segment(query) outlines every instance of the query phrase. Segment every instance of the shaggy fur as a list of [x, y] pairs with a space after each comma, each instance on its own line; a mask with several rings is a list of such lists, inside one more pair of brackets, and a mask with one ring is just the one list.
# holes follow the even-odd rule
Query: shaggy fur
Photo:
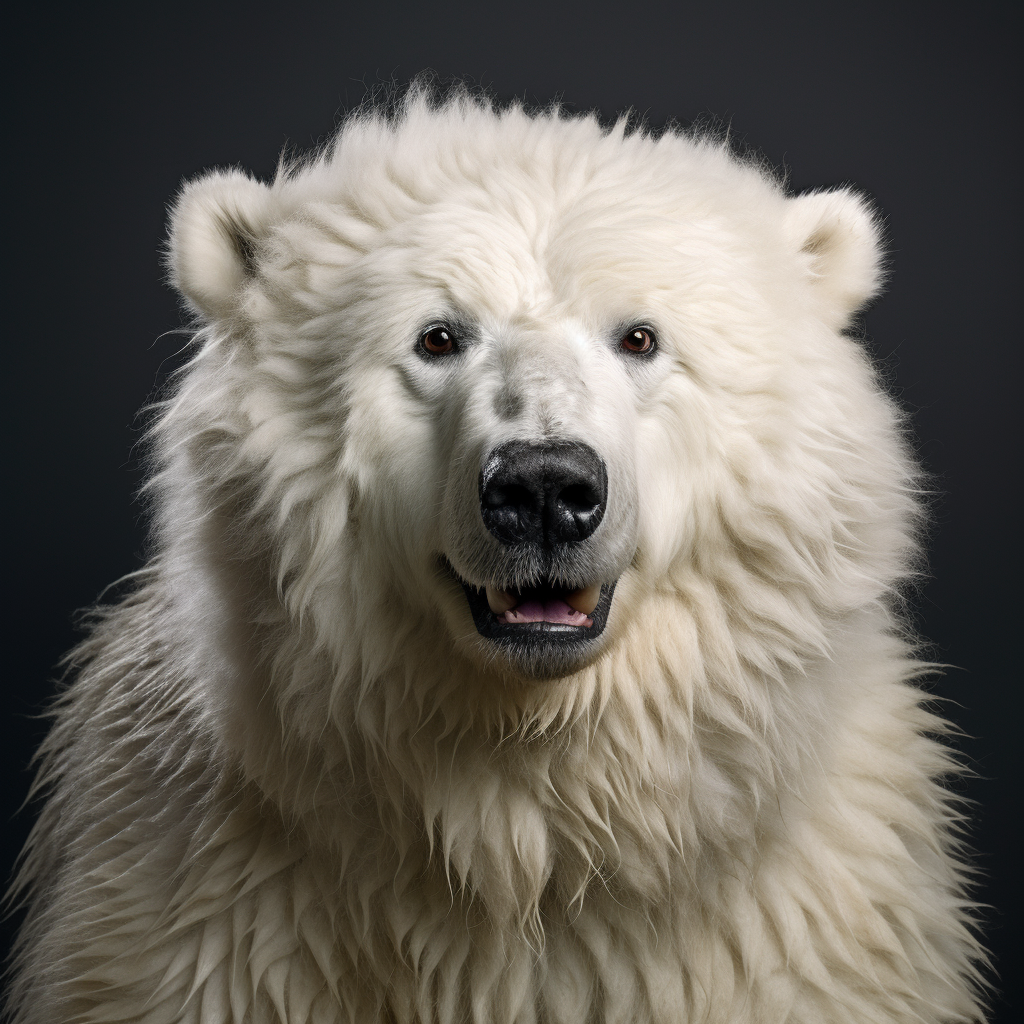
[[[879, 285], [878, 228], [866, 203], [849, 189], [791, 197], [770, 175], [711, 139], [602, 128], [594, 118], [498, 109], [462, 94], [438, 104], [414, 89], [397, 111], [352, 115], [328, 150], [262, 184], [237, 171], [213, 173], [185, 187], [172, 213], [169, 271], [200, 319], [194, 354], [155, 426], [154, 554], [127, 600], [103, 612], [80, 649], [43, 753], [37, 789], [48, 794], [17, 884], [30, 909], [18, 949], [10, 1007], [21, 1024], [65, 1022], [364, 1024], [841, 1024], [979, 1021], [977, 960], [955, 840], [957, 815], [939, 782], [952, 763], [913, 679], [920, 674], [894, 609], [915, 562], [915, 479], [896, 411], [859, 345], [841, 332]], [[564, 677], [532, 680], [475, 629], [460, 584], [517, 583], [488, 577], [495, 544], [481, 525], [477, 483], [486, 452], [514, 437], [583, 437], [608, 464], [608, 514], [586, 550], [592, 580], [619, 581], [599, 648]], [[458, 319], [473, 342], [449, 360], [424, 358], [416, 339], [437, 318]], [[640, 360], [615, 347], [625, 327], [640, 322], [657, 332], [658, 352]]]

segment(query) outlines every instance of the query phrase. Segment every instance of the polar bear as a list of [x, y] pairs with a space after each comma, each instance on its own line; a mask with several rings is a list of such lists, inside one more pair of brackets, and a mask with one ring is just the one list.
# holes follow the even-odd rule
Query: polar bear
[[152, 433], [153, 556], [121, 604], [101, 610], [56, 707], [37, 785], [47, 796], [17, 883], [28, 905], [10, 1003], [16, 1021], [286, 1024], [846, 1024], [981, 1020], [979, 961], [958, 853], [956, 805], [938, 781], [955, 767], [914, 679], [924, 671], [899, 616], [900, 594], [917, 565], [918, 486], [900, 414], [847, 326], [880, 285], [879, 223], [867, 202], [850, 188], [791, 196], [771, 173], [712, 138], [603, 126], [595, 119], [413, 89], [395, 110], [364, 109], [349, 117], [330, 146], [262, 183], [234, 169], [186, 184], [170, 215], [169, 274], [196, 316], [193, 358], [171, 389]]

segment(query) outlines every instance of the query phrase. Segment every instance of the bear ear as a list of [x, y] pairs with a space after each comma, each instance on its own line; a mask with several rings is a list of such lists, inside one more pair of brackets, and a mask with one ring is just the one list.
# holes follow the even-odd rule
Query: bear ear
[[267, 233], [271, 222], [271, 190], [240, 171], [217, 171], [185, 184], [171, 212], [167, 263], [172, 284], [199, 313], [211, 320], [226, 318], [234, 312], [246, 281], [255, 274], [257, 246]]
[[820, 300], [825, 318], [837, 329], [846, 326], [853, 314], [879, 291], [883, 277], [880, 231], [876, 217], [866, 199], [848, 188], [798, 196], [788, 201], [787, 226], [790, 237], [802, 257], [806, 274]]

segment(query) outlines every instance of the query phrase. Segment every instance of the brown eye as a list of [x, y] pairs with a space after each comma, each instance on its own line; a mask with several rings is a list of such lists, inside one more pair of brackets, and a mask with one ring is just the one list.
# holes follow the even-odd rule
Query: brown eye
[[648, 354], [655, 349], [656, 344], [654, 335], [648, 328], [638, 327], [629, 330], [621, 339], [620, 345], [623, 350], [638, 354]]
[[439, 326], [426, 331], [421, 338], [421, 345], [424, 351], [432, 355], [443, 355], [452, 353], [455, 349], [455, 339], [449, 328], [443, 326]]

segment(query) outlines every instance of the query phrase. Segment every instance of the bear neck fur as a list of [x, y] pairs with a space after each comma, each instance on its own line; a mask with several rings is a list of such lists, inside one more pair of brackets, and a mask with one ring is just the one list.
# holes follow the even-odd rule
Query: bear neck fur
[[[714, 624], [697, 618], [668, 637], [646, 632], [573, 682], [572, 715], [509, 719], [505, 734], [410, 693], [413, 679], [423, 684], [423, 663], [396, 665], [331, 700], [340, 680], [328, 677], [289, 679], [287, 707], [252, 694], [260, 711], [239, 752], [205, 727], [204, 686], [182, 670], [168, 686], [167, 587], [154, 579], [106, 619], [76, 655], [80, 673], [96, 682], [47, 742], [41, 783], [56, 788], [29, 850], [22, 885], [41, 885], [50, 866], [47, 837], [98, 805], [105, 790], [129, 785], [150, 835], [124, 840], [121, 821], [97, 816], [75, 849], [106, 896], [99, 904], [127, 930], [102, 941], [145, 951], [168, 999], [229, 997], [241, 1004], [325, 990], [356, 1020], [463, 1020], [469, 1011], [496, 1022], [526, 1022], [541, 1004], [551, 1020], [578, 1019], [581, 1004], [605, 1020], [659, 1019], [659, 1004], [735, 1021], [776, 1019], [825, 983], [854, 1007], [868, 977], [867, 1008], [885, 991], [895, 1019], [910, 1018], [923, 973], [931, 993], [966, 1015], [972, 1006], [947, 983], [938, 957], [958, 960], [977, 945], [964, 927], [914, 939], [913, 926], [882, 910], [895, 889], [951, 900], [950, 860], [938, 853], [934, 803], [954, 815], [932, 778], [948, 766], [947, 753], [920, 733], [938, 727], [909, 685], [897, 688], [890, 735], [872, 738], [879, 758], [908, 743], [917, 787], [895, 778], [886, 812], [902, 822], [904, 848], [866, 857], [863, 830], [877, 828], [856, 792], [837, 792], [827, 766], [869, 740], [837, 734], [830, 722], [848, 720], [852, 669], [868, 687], [914, 671], [902, 643], [884, 632], [881, 608], [832, 623], [834, 661], [823, 656], [775, 679], [752, 667], [723, 677], [708, 642]], [[89, 764], [74, 735], [84, 720], [99, 728], [109, 746], [102, 763]], [[106, 1010], [138, 997], [118, 975], [123, 949], [97, 977], [112, 993]], [[862, 905], [856, 929], [836, 916], [827, 885], [842, 884]], [[743, 965], [787, 962], [788, 985]], [[646, 659], [667, 642], [677, 654], [652, 673]], [[172, 970], [185, 934], [196, 965]], [[50, 971], [52, 999], [75, 956]], [[793, 905], [802, 906], [814, 941], [790, 920]], [[429, 660], [439, 693], [451, 682], [441, 663]], [[54, 901], [41, 902], [29, 930], [43, 927]], [[95, 955], [95, 940], [85, 929], [77, 955]], [[151, 890], [155, 876], [172, 879], [170, 891]], [[811, 830], [824, 801], [835, 809]], [[655, 598], [641, 619], [659, 622]], [[310, 961], [313, 950], [330, 950], [329, 962]], [[268, 652], [266, 665], [295, 663]], [[281, 1019], [308, 1019], [289, 1009]]]

